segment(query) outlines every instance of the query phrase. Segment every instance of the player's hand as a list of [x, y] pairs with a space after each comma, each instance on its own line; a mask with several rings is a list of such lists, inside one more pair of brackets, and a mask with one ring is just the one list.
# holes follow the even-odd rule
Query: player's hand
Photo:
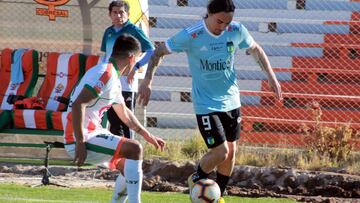
[[149, 133], [145, 136], [143, 136], [146, 141], [151, 144], [155, 146], [156, 149], [160, 149], [162, 151], [164, 150], [166, 143], [163, 139], [155, 136]]
[[76, 142], [75, 152], [75, 156], [73, 162], [76, 163], [78, 167], [79, 167], [84, 164], [85, 161], [87, 156], [87, 152], [86, 147], [84, 142]]
[[281, 87], [277, 79], [275, 79], [269, 78], [269, 82], [270, 88], [274, 91], [276, 96], [279, 101], [282, 101], [283, 99], [282, 94]]
[[137, 99], [138, 103], [139, 104], [143, 106], [147, 106], [148, 103], [150, 98], [151, 90], [151, 80], [148, 79], [144, 79], [139, 87]]
[[129, 74], [128, 73], [127, 80], [128, 84], [132, 84], [134, 80], [134, 79], [136, 72], [134, 67]]

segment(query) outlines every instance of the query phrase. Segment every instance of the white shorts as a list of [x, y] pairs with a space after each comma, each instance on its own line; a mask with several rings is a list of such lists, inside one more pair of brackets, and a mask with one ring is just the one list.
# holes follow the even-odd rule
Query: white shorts
[[[116, 169], [116, 164], [121, 160], [119, 153], [120, 149], [126, 138], [120, 137], [112, 134], [108, 131], [102, 131], [102, 133], [89, 135], [87, 136], [88, 138], [86, 141], [87, 154], [86, 163], [95, 164], [100, 164], [109, 163], [108, 167], [111, 169]], [[66, 144], [65, 149], [70, 157], [73, 158], [75, 157], [75, 143], [71, 144]]]

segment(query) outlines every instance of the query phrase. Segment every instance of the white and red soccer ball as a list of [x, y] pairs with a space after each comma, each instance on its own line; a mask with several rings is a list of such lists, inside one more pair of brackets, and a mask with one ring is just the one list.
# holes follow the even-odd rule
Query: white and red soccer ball
[[217, 203], [220, 197], [221, 197], [221, 193], [220, 189], [218, 185], [214, 180], [210, 179], [201, 179], [195, 183], [191, 192], [191, 199], [192, 203]]

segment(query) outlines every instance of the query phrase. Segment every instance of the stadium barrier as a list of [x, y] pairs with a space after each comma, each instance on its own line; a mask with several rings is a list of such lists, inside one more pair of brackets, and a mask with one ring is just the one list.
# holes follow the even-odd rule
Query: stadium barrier
[[[360, 5], [358, 1], [314, 1], [310, 0], [302, 1], [249, 1], [239, 0], [234, 1], [238, 9], [234, 15], [234, 19], [243, 23], [254, 37], [262, 46], [267, 54], [279, 80], [285, 97], [282, 103], [276, 102], [267, 84], [266, 77], [262, 74], [257, 65], [245, 52], [239, 52], [235, 57], [242, 104], [243, 128], [241, 141], [251, 145], [296, 147], [303, 147], [301, 128], [302, 124], [311, 125], [315, 124], [310, 107], [313, 102], [318, 102], [322, 111], [322, 123], [326, 126], [350, 125], [354, 132], [354, 142], [359, 144], [359, 125], [360, 121], [359, 106], [359, 45], [359, 17]], [[197, 125], [194, 117], [191, 103], [191, 75], [187, 68], [187, 57], [183, 54], [167, 55], [155, 76], [152, 100], [146, 110], [147, 124], [155, 128], [167, 129], [171, 128], [192, 129], [196, 130]], [[206, 1], [195, 0], [179, 1], [174, 5], [169, 2], [157, 1], [150, 1], [150, 34], [156, 42], [165, 40], [184, 27], [189, 26], [202, 18], [205, 13]], [[355, 147], [358, 151], [360, 145], [356, 144]]]

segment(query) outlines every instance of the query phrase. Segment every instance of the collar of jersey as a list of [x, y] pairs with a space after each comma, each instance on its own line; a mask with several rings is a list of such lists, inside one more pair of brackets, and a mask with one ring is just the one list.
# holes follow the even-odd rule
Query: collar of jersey
[[124, 28], [130, 24], [131, 24], [130, 20], [127, 21], [127, 22], [123, 24], [123, 25], [120, 29], [120, 30], [116, 32], [115, 27], [114, 29], [114, 24], [112, 27], [112, 31], [114, 31], [116, 33], [121, 32]]
[[115, 59], [111, 58], [109, 58], [109, 62], [111, 62], [115, 69], [118, 77], [121, 76], [119, 74], [119, 70], [116, 62]]
[[209, 35], [215, 38], [217, 38], [221, 37], [224, 33], [224, 31], [219, 35], [215, 35], [211, 32], [209, 31], [205, 22], [205, 19], [203, 19], [203, 24], [204, 28]]

